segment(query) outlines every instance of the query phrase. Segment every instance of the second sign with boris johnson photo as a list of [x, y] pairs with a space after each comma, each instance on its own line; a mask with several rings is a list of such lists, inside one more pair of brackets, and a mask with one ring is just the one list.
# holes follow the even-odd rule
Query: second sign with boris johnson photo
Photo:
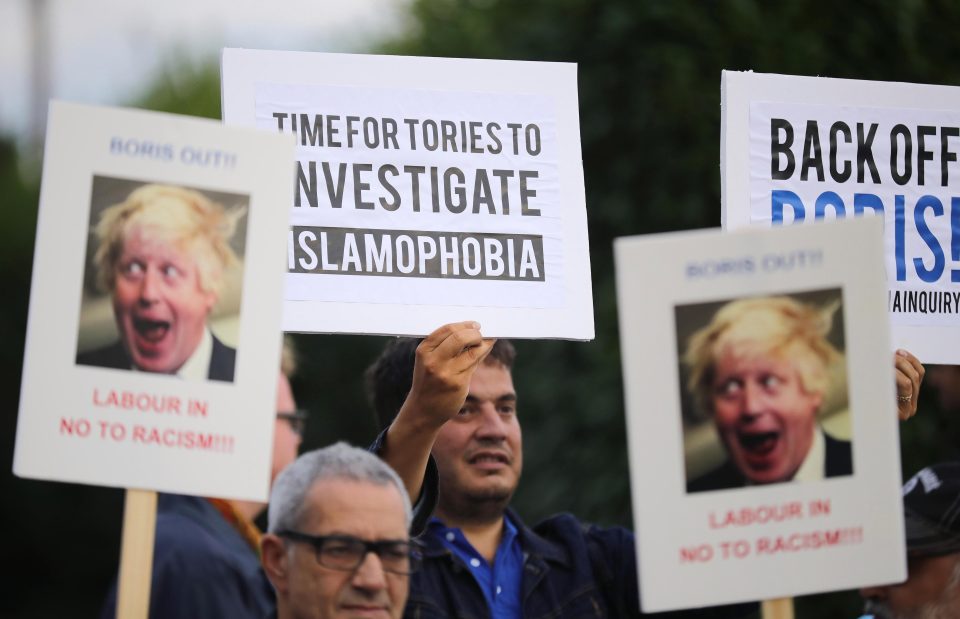
[[814, 481], [853, 474], [848, 409], [843, 324], [842, 288], [777, 294], [679, 306], [675, 307], [680, 367], [687, 492], [700, 492], [791, 481]]
[[895, 386], [884, 294], [882, 220], [870, 218], [798, 227], [737, 232], [701, 231], [617, 239], [615, 251], [631, 479], [643, 611], [649, 612], [787, 597], [903, 580], [905, 573]]

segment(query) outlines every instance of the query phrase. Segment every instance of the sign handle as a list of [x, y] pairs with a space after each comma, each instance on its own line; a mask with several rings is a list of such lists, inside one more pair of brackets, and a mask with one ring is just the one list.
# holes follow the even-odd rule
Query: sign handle
[[154, 491], [126, 489], [125, 500], [116, 615], [117, 619], [148, 619], [157, 505], [157, 493]]
[[766, 600], [762, 602], [762, 619], [794, 619], [793, 598], [779, 598], [781, 599]]

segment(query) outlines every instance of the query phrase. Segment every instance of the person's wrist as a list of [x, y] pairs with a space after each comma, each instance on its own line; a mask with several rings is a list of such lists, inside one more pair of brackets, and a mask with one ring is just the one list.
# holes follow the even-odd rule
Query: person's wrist
[[439, 418], [435, 415], [424, 412], [424, 407], [414, 402], [405, 402], [394, 421], [394, 427], [399, 426], [399, 431], [408, 431], [413, 434], [418, 435], [425, 433], [437, 433], [447, 420], [446, 418]]

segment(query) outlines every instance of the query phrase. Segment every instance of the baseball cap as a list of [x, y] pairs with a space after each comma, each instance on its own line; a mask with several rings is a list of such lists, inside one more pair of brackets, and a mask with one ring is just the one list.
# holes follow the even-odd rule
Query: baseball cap
[[902, 489], [905, 521], [907, 553], [911, 556], [938, 556], [960, 552], [960, 462], [946, 462], [924, 468], [905, 483]]

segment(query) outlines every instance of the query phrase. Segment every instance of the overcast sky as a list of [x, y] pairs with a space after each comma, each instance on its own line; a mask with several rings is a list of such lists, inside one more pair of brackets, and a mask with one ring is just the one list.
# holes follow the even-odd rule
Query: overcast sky
[[127, 102], [145, 87], [157, 70], [178, 53], [197, 59], [215, 56], [223, 46], [314, 51], [364, 51], [389, 34], [403, 30], [405, 0], [164, 0], [156, 3], [143, 0], [0, 0], [0, 133], [24, 138], [30, 126], [30, 75], [33, 70], [31, 2], [46, 2], [48, 19], [49, 79], [51, 97], [89, 103], [116, 104]]

